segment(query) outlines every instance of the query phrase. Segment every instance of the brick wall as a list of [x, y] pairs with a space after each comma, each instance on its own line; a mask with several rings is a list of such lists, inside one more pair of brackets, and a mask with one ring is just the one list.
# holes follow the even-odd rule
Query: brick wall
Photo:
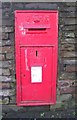
[[[40, 3], [14, 3], [8, 2], [10, 3], [2, 3], [2, 42], [0, 39], [0, 63], [2, 62], [2, 66], [0, 65], [0, 103], [12, 105], [12, 104], [15, 105], [16, 103], [16, 83], [15, 74], [16, 76], [15, 69], [15, 39], [14, 34], [15, 36], [14, 27], [14, 11], [18, 9], [58, 9], [59, 11], [59, 46], [58, 65], [58, 69], [57, 88], [57, 101], [56, 105], [52, 106], [51, 105], [51, 109], [56, 108], [66, 107], [71, 104], [72, 101], [74, 101], [75, 93], [75, 86], [77, 86], [76, 79], [77, 79], [76, 75], [77, 69], [77, 60], [76, 47], [77, 43], [76, 39], [77, 35], [75, 27], [77, 26], [76, 19], [77, 19], [75, 14], [76, 10], [76, 4], [74, 3]], [[1, 92], [1, 88], [2, 86], [2, 90]], [[1, 101], [1, 97], [2, 95], [2, 99]], [[68, 102], [70, 101], [71, 99], [71, 102]], [[72, 103], [71, 107], [73, 105]], [[1, 27], [0, 30], [1, 32]], [[2, 48], [2, 52], [1, 50]], [[2, 68], [2, 72], [1, 70]]]

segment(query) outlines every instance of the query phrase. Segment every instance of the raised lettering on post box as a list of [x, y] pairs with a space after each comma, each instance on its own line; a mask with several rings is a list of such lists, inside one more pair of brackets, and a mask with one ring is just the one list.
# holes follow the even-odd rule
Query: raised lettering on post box
[[45, 11], [47, 10], [16, 10], [15, 13], [15, 40], [16, 58], [16, 88], [17, 95], [16, 93], [17, 101], [17, 105], [20, 106], [39, 105], [44, 105], [55, 104], [56, 102], [56, 87], [57, 71], [57, 67], [58, 49], [58, 13], [55, 9], [55, 11], [51, 10]]

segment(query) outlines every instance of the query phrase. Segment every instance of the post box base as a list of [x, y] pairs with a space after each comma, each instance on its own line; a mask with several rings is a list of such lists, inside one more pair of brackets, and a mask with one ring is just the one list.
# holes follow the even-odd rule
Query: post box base
[[17, 106], [35, 106], [48, 105], [52, 105], [57, 103], [55, 102], [46, 102], [34, 101], [28, 102], [30, 101], [23, 101], [19, 103], [18, 102]]

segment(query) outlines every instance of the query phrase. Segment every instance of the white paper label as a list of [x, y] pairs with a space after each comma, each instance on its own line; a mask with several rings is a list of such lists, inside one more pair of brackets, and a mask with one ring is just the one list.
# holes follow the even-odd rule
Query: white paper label
[[42, 82], [42, 67], [31, 67], [31, 82], [34, 83]]

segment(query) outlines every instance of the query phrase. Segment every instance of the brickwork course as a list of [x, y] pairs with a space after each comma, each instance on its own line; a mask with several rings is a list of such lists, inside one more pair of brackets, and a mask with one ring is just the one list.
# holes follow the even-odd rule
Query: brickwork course
[[[16, 80], [15, 61], [15, 27], [14, 23], [15, 19], [14, 12], [16, 10], [37, 10], [35, 9], [50, 10], [57, 9], [59, 12], [59, 32], [58, 37], [59, 35], [58, 42], [59, 51], [58, 54], [58, 65], [57, 84], [57, 95], [56, 93], [57, 98], [56, 105], [50, 106], [50, 109], [55, 109], [59, 108], [59, 109], [67, 107], [75, 107], [75, 98], [77, 95], [76, 90], [75, 92], [77, 85], [77, 48], [76, 50], [77, 42], [77, 30], [76, 32], [77, 23], [76, 9], [77, 6], [76, 3], [67, 2], [65, 3], [14, 3], [8, 2], [6, 3], [2, 3], [2, 30], [0, 26], [0, 31], [2, 31], [2, 42], [0, 39], [0, 62], [3, 65], [0, 64], [0, 104], [12, 106], [13, 104], [16, 108]], [[2, 72], [1, 70], [2, 68]], [[2, 92], [1, 90], [2, 88]], [[2, 100], [1, 98], [2, 96]]]

